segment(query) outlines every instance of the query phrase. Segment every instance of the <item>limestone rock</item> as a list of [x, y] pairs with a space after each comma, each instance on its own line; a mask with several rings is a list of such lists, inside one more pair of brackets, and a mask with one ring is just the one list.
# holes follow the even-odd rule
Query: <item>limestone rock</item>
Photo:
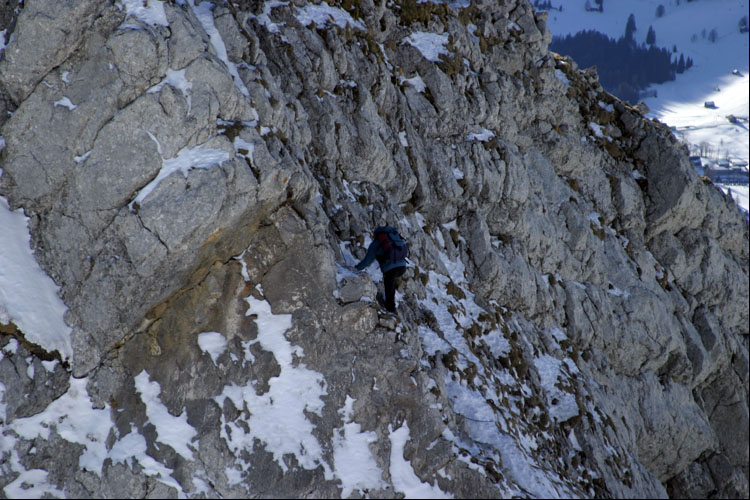
[[[726, 196], [698, 178], [670, 131], [602, 90], [594, 73], [546, 51], [551, 33], [528, 1], [455, 3], [305, 2], [150, 2], [140, 10], [106, 2], [34, 0], [15, 11], [0, 10], [0, 20], [14, 35], [0, 62], [0, 100], [13, 115], [0, 123], [6, 146], [0, 154], [0, 195], [27, 215], [34, 258], [59, 287], [72, 331], [73, 360], [62, 365], [54, 353], [29, 343], [0, 307], [0, 485], [5, 496], [178, 496], [195, 497], [300, 496], [389, 498], [403, 494], [470, 497], [748, 497], [748, 223]], [[355, 276], [349, 268], [365, 254], [374, 226], [396, 225], [409, 242], [409, 267], [397, 291], [398, 319], [378, 313], [378, 270]], [[446, 53], [435, 59], [404, 40], [417, 33], [440, 35]], [[613, 143], [595, 138], [586, 124], [593, 120], [605, 127]]]
[[365, 299], [374, 300], [377, 291], [373, 282], [365, 276], [361, 276], [356, 278], [346, 278], [342, 283], [339, 293], [339, 297], [342, 302], [347, 303], [356, 302]]

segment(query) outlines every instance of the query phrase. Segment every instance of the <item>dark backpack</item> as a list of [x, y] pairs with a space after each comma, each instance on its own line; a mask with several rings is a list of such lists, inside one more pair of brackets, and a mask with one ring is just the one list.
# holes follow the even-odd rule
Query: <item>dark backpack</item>
[[408, 255], [408, 248], [406, 243], [395, 228], [390, 228], [388, 229], [378, 230], [374, 233], [377, 240], [378, 240], [383, 251], [385, 261], [400, 261], [405, 259]]

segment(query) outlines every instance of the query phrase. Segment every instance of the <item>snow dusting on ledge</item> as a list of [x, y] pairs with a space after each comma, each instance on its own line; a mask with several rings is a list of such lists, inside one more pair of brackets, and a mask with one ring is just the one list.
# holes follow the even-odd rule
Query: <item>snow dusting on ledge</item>
[[428, 60], [432, 62], [440, 62], [440, 54], [448, 55], [452, 54], [444, 47], [449, 41], [448, 34], [438, 34], [427, 32], [415, 32], [404, 39], [404, 43], [408, 43], [418, 49], [423, 56]]
[[318, 5], [306, 5], [302, 8], [298, 10], [298, 14], [295, 16], [300, 23], [305, 26], [315, 23], [316, 28], [321, 29], [325, 28], [328, 21], [332, 22], [337, 26], [342, 29], [349, 25], [364, 31], [366, 30], [365, 26], [359, 21], [355, 21], [350, 14], [342, 9], [330, 6], [324, 2]]
[[[41, 412], [29, 417], [16, 419], [7, 425], [7, 430], [12, 430], [15, 436], [9, 433], [0, 434], [0, 456], [12, 450], [11, 456], [15, 455], [14, 444], [17, 438], [32, 440], [39, 438], [49, 439], [52, 429], [65, 441], [79, 444], [84, 448], [78, 459], [79, 467], [101, 475], [104, 462], [108, 455], [106, 442], [112, 427], [110, 416], [110, 409], [107, 405], [102, 409], [93, 408], [86, 388], [89, 378], [78, 379], [71, 377], [69, 390], [53, 402]], [[21, 474], [14, 482], [5, 486], [4, 491], [9, 498], [41, 498], [44, 493], [53, 493], [57, 490], [46, 482], [47, 471], [40, 469], [26, 469], [16, 455], [10, 464], [10, 469]], [[25, 489], [23, 483], [36, 484], [32, 490]]]
[[64, 97], [59, 100], [55, 102], [54, 103], [54, 107], [64, 107], [72, 111], [76, 109], [77, 105], [73, 104], [69, 98], [68, 97]]
[[[231, 422], [222, 414], [221, 435], [232, 452], [240, 458], [244, 449], [251, 453], [259, 440], [285, 473], [290, 468], [283, 456], [290, 453], [296, 457], [299, 467], [309, 470], [322, 466], [327, 479], [333, 479], [331, 468], [324, 458], [323, 449], [313, 433], [315, 426], [306, 414], [311, 412], [320, 416], [324, 405], [322, 397], [327, 395], [327, 384], [322, 374], [307, 368], [305, 363], [293, 361], [304, 357], [302, 347], [291, 344], [285, 337], [285, 332], [292, 327], [291, 314], [273, 314], [269, 302], [249, 296], [245, 299], [249, 306], [246, 316], [254, 315], [258, 330], [258, 338], [251, 343], [258, 343], [262, 349], [272, 353], [280, 368], [279, 375], [269, 380], [269, 391], [259, 395], [252, 382], [242, 387], [233, 383], [225, 386], [222, 393], [214, 399], [221, 407], [228, 397], [238, 409], [253, 409], [248, 417], [243, 415]], [[239, 469], [230, 468], [226, 472], [231, 483], [242, 481], [243, 472], [250, 469], [253, 465], [239, 458], [237, 463]]]
[[415, 472], [409, 461], [404, 458], [404, 447], [410, 436], [408, 425], [404, 422], [403, 426], [395, 430], [390, 430], [389, 436], [391, 443], [390, 470], [393, 486], [395, 491], [404, 493], [405, 498], [454, 498], [451, 494], [443, 492], [437, 485], [432, 485], [422, 482]]
[[[219, 165], [230, 159], [230, 155], [225, 151], [217, 149], [197, 147], [191, 148], [184, 148], [178, 152], [177, 156], [173, 158], [163, 160], [161, 169], [156, 177], [152, 181], [139, 191], [138, 195], [129, 203], [129, 207], [132, 211], [135, 203], [142, 205], [144, 201], [153, 190], [166, 178], [175, 172], [181, 171], [186, 178], [190, 170], [195, 168], [202, 169], [208, 169], [214, 166]], [[149, 134], [156, 143], [160, 153], [161, 149], [159, 143], [153, 135]]]
[[152, 0], [145, 2], [142, 0], [121, 0], [119, 3], [121, 8], [124, 7], [128, 16], [134, 17], [145, 24], [153, 26], [158, 25], [165, 26], [169, 25], [167, 19], [163, 1], [159, 0]]
[[[131, 432], [119, 437], [108, 452], [108, 441], [115, 430], [111, 416], [112, 408], [105, 403], [104, 408], [94, 408], [87, 387], [91, 381], [87, 378], [77, 379], [71, 376], [69, 390], [38, 413], [27, 418], [17, 418], [8, 424], [5, 420], [4, 387], [0, 381], [0, 419], [5, 423], [0, 428], [0, 456], [7, 460], [3, 465], [3, 473], [11, 472], [19, 474], [15, 480], [7, 484], [0, 490], [9, 498], [40, 498], [49, 497], [66, 498], [65, 492], [58, 489], [50, 478], [48, 470], [32, 468], [33, 464], [25, 464], [18, 455], [16, 446], [19, 440], [49, 439], [51, 432], [55, 432], [62, 440], [82, 446], [82, 451], [78, 459], [79, 467], [101, 476], [105, 461], [110, 458], [113, 464], [121, 463], [132, 468], [137, 464], [144, 474], [176, 490], [180, 499], [186, 497], [183, 487], [172, 476], [174, 471], [148, 455], [146, 438], [133, 427]], [[159, 400], [159, 383], [149, 381], [145, 371], [135, 380], [147, 410], [147, 416], [158, 432], [157, 441], [173, 446], [181, 454], [192, 453], [186, 444], [195, 436], [195, 430], [185, 422], [185, 413], [179, 417], [172, 416]], [[12, 339], [2, 352], [15, 352], [18, 343]], [[194, 477], [192, 481], [200, 481], [200, 477]]]
[[203, 332], [198, 335], [197, 341], [200, 348], [203, 352], [209, 354], [214, 364], [217, 365], [218, 358], [227, 350], [227, 339], [220, 332]]
[[188, 92], [192, 87], [192, 83], [186, 79], [185, 74], [186, 70], [184, 69], [177, 71], [173, 70], [170, 68], [162, 81], [147, 90], [148, 93], [155, 93], [160, 92], [164, 85], [169, 85], [181, 91], [188, 104], [188, 114], [191, 109], [191, 97]]
[[162, 402], [160, 396], [161, 390], [160, 383], [151, 381], [147, 371], [142, 371], [135, 379], [135, 387], [146, 407], [146, 414], [151, 424], [155, 427], [156, 435], [156, 441], [172, 447], [178, 453], [186, 460], [193, 460], [193, 448], [191, 444], [192, 439], [197, 435], [197, 431], [187, 422], [187, 412], [183, 411], [178, 417], [173, 416]]
[[249, 97], [249, 92], [239, 74], [236, 65], [229, 60], [224, 40], [215, 25], [212, 9], [215, 7], [211, 2], [202, 2], [197, 6], [193, 6], [193, 12], [199, 20], [209, 37], [210, 42], [220, 60], [224, 63], [233, 79], [235, 85], [244, 96]]
[[382, 471], [377, 464], [369, 447], [371, 443], [377, 442], [378, 438], [377, 433], [373, 431], [362, 431], [360, 424], [353, 421], [353, 407], [355, 400], [347, 395], [344, 407], [339, 410], [339, 414], [343, 417], [344, 426], [335, 430], [332, 438], [335, 470], [336, 477], [342, 481], [342, 498], [349, 498], [353, 491], [358, 490], [362, 495], [362, 490], [375, 490], [387, 486], [382, 479]]
[[492, 131], [482, 127], [481, 132], [477, 133], [471, 133], [467, 135], [466, 140], [469, 142], [476, 140], [482, 142], [486, 142], [496, 136]]
[[6, 199], [0, 196], [0, 263], [0, 323], [15, 323], [28, 341], [38, 345], [49, 352], [58, 351], [65, 361], [72, 357], [71, 329], [65, 322], [63, 318], [67, 308], [58, 295], [59, 288], [54, 282], [39, 266], [30, 247], [30, 236], [27, 224], [28, 219], [24, 214], [22, 209], [11, 211]]
[[418, 92], [423, 93], [426, 88], [426, 84], [418, 73], [416, 76], [408, 79], [400, 76], [400, 83], [407, 83], [413, 87]]

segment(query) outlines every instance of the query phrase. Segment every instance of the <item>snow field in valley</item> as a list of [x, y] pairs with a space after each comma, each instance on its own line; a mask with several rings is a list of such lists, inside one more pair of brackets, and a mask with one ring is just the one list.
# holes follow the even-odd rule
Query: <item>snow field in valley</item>
[[[657, 96], [643, 98], [650, 111], [647, 115], [671, 126], [679, 139], [690, 146], [691, 154], [698, 153], [705, 157], [704, 162], [728, 158], [750, 163], [750, 137], [748, 120], [750, 109], [749, 41], [748, 33], [740, 33], [738, 27], [740, 18], [748, 15], [750, 4], [749, 0], [717, 0], [692, 2], [669, 0], [633, 0], [626, 2], [604, 2], [604, 13], [584, 11], [584, 2], [576, 0], [559, 0], [551, 2], [555, 8], [562, 5], [563, 10], [550, 10], [547, 25], [554, 36], [563, 36], [593, 29], [615, 39], [623, 36], [628, 17], [633, 13], [636, 23], [635, 40], [644, 44], [650, 25], [655, 30], [657, 47], [671, 49], [676, 46], [675, 59], [682, 53], [686, 58], [691, 57], [695, 65], [681, 74], [677, 74], [675, 80], [650, 86]], [[747, 186], [719, 185], [722, 191], [731, 192], [736, 203], [747, 213], [749, 209]], [[657, 18], [656, 11], [659, 5], [664, 5], [664, 15]], [[727, 119], [731, 115], [739, 118], [735, 124]], [[709, 40], [713, 29], [716, 34], [716, 41]], [[716, 107], [705, 107], [707, 101], [712, 101]]]

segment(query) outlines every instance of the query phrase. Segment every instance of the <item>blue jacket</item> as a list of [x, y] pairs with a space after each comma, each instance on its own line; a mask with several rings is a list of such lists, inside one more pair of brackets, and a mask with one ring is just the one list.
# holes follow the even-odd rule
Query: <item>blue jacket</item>
[[[385, 253], [376, 237], [369, 246], [365, 257], [355, 266], [357, 270], [363, 270], [369, 266], [377, 258], [382, 272], [384, 273], [395, 268], [406, 266], [406, 260], [402, 259], [397, 261], [387, 261], [385, 258]], [[374, 232], [392, 229], [396, 229], [389, 226], [377, 227]]]

